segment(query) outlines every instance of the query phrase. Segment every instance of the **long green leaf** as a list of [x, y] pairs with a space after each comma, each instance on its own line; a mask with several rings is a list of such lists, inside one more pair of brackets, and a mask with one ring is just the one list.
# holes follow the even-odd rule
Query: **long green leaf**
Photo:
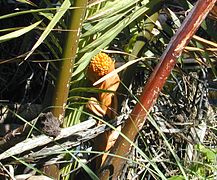
[[[90, 50], [91, 49], [96, 47], [105, 42], [105, 38], [106, 40], [110, 40], [109, 43], [121, 32], [123, 28], [124, 28], [134, 21], [136, 19], [146, 12], [146, 11], [150, 8], [145, 5], [143, 5], [130, 15], [125, 18], [121, 21], [115, 26], [111, 29], [104, 33], [101, 37], [94, 41], [90, 44], [88, 45], [79, 52], [85, 52]], [[157, 2], [160, 0], [156, 1]]]
[[46, 12], [49, 11], [57, 10], [59, 8], [48, 8], [44, 9], [33, 9], [25, 11], [21, 11], [15, 12], [8, 14], [7, 14], [0, 16], [0, 20], [13, 17], [22, 15], [32, 13]]
[[[74, 71], [73, 76], [77, 75], [78, 74], [83, 70], [85, 69], [89, 62], [91, 58], [108, 45], [123, 29], [139, 17], [147, 11], [150, 7], [146, 6], [148, 5], [146, 4], [140, 7], [130, 15], [125, 18], [112, 28], [104, 33], [104, 34], [93, 42], [86, 46], [84, 47], [86, 48], [81, 49], [80, 52], [86, 52], [77, 63], [78, 65], [77, 69]], [[159, 3], [161, 0], [157, 0], [151, 5]]]
[[16, 38], [22, 36], [22, 35], [27, 33], [39, 25], [42, 21], [43, 20], [39, 21], [31, 25], [21, 29], [7, 34], [2, 36], [0, 36], [0, 43]]
[[45, 30], [44, 31], [40, 37], [31, 50], [26, 57], [25, 60], [28, 59], [28, 58], [35, 50], [39, 45], [40, 47], [40, 45], [49, 34], [54, 27], [62, 17], [69, 8], [71, 4], [70, 0], [65, 0], [61, 6], [59, 10], [52, 19]]
[[[97, 20], [99, 19], [108, 17], [118, 13], [127, 9], [132, 6], [136, 6], [134, 5], [140, 1], [141, 0], [133, 0], [135, 1], [129, 0], [121, 1], [119, 0], [115, 0], [117, 1], [112, 1], [108, 2], [107, 6], [105, 6], [98, 11], [90, 17], [88, 17], [88, 20]], [[148, 3], [149, 1], [147, 0], [144, 2]]]
[[92, 35], [96, 33], [98, 33], [104, 30], [109, 27], [110, 27], [123, 17], [128, 12], [128, 11], [121, 14], [116, 15], [105, 19], [101, 19], [103, 20], [99, 22], [89, 30], [82, 35], [81, 37], [84, 37]]
[[37, 5], [32, 2], [28, 0], [16, 0], [21, 3], [25, 3], [35, 7], [37, 7]]

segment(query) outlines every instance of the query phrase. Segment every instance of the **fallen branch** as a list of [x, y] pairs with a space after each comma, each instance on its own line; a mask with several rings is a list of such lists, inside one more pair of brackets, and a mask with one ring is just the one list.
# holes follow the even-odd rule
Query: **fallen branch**
[[[79, 138], [81, 141], [82, 137], [84, 140], [83, 134], [87, 135], [87, 132], [91, 133], [92, 129], [88, 129], [96, 125], [96, 120], [92, 119], [91, 119], [76, 125], [75, 125], [71, 127], [61, 129], [60, 133], [56, 138], [50, 137], [46, 135], [41, 135], [36, 137], [30, 138], [27, 139], [17, 144], [1, 154], [0, 155], [0, 160], [8, 158], [8, 157], [23, 153], [24, 152], [35, 148], [41, 146], [43, 146], [50, 143], [55, 141], [57, 142], [58, 140], [72, 136], [81, 137]], [[79, 143], [75, 141], [79, 141], [80, 140], [75, 140], [74, 144], [78, 144]]]
[[[83, 142], [85, 142], [96, 137], [97, 136], [110, 128], [105, 125], [107, 124], [103, 124], [99, 126], [95, 127], [94, 126], [96, 125], [97, 121], [94, 119], [90, 117], [90, 119], [88, 120], [73, 126], [66, 128], [61, 128], [60, 131], [59, 135], [54, 138], [43, 134], [35, 137], [29, 138], [26, 139], [22, 141], [11, 147], [2, 153], [0, 155], [0, 160], [1, 160], [32, 150], [37, 147], [42, 147], [43, 149], [44, 150], [39, 149], [37, 153], [34, 151], [33, 153], [29, 153], [26, 157], [31, 158], [36, 158], [36, 156], [45, 156], [52, 152], [63, 151], [79, 145]], [[122, 122], [123, 116], [119, 116], [117, 119], [112, 121], [111, 124], [115, 127], [121, 124]], [[47, 145], [51, 143], [55, 143], [55, 144], [49, 147], [45, 147], [43, 146]], [[61, 139], [64, 142], [58, 143]]]

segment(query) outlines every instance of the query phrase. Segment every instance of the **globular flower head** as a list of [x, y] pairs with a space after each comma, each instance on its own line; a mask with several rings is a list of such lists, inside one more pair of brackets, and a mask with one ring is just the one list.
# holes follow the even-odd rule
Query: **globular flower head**
[[107, 54], [100, 52], [102, 53], [100, 53], [93, 57], [90, 63], [88, 70], [88, 78], [93, 81], [97, 80], [98, 79], [107, 74], [113, 70], [114, 70], [114, 62]]

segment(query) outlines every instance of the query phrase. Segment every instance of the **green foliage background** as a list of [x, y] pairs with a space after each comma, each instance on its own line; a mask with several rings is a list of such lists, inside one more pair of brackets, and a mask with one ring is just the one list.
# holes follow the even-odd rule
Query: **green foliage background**
[[[67, 95], [68, 104], [63, 126], [66, 127], [71, 126], [87, 119], [89, 115], [86, 111], [85, 104], [93, 92], [97, 93], [100, 91], [93, 88], [86, 77], [86, 69], [92, 57], [102, 51], [109, 53], [116, 61], [119, 67], [125, 63], [142, 57], [144, 60], [134, 64], [119, 73], [123, 84], [118, 91], [118, 97], [120, 101], [118, 115], [129, 112], [123, 110], [123, 102], [136, 100], [145, 82], [155, 66], [171, 38], [195, 2], [183, 0], [179, 1], [147, 0], [100, 0], [98, 1], [90, 1], [86, 7], [86, 12], [83, 22], [76, 54], [73, 58], [73, 67], [68, 67], [71, 71], [70, 91]], [[2, 0], [0, 4], [2, 8], [0, 15], [0, 71], [0, 79], [2, 106], [15, 103], [24, 104], [39, 104], [47, 108], [44, 104], [49, 104], [53, 81], [63, 82], [58, 76], [60, 64], [68, 60], [63, 57], [66, 46], [69, 31], [67, 24], [70, 20], [70, 13], [82, 7], [74, 7], [75, 1], [66, 0], [42, 1], [12, 1]], [[196, 127], [204, 121], [208, 126], [207, 130], [212, 132], [212, 140], [216, 143], [216, 123], [210, 121], [207, 115], [211, 107], [210, 105], [203, 114], [199, 117], [199, 109], [204, 107], [197, 105], [196, 100], [197, 93], [193, 85], [202, 81], [199, 77], [194, 77], [191, 73], [199, 74], [205, 72], [209, 86], [215, 84], [216, 74], [216, 51], [207, 50], [207, 48], [216, 48], [216, 34], [214, 30], [217, 26], [216, 20], [209, 17], [204, 22], [198, 31], [197, 35], [214, 43], [212, 45], [193, 38], [189, 45], [191, 48], [186, 50], [181, 57], [178, 64], [167, 83], [156, 107], [166, 106], [177, 110], [170, 110], [174, 115], [181, 114], [189, 121], [194, 120], [192, 126]], [[133, 163], [136, 168], [128, 168], [129, 174], [145, 179], [147, 177], [176, 179], [193, 178], [202, 179], [206, 178], [211, 179], [216, 176], [216, 150], [212, 142], [194, 142], [194, 150], [199, 153], [194, 154], [194, 160], [190, 161], [179, 155], [178, 149], [174, 143], [174, 137], [169, 136], [155, 123], [157, 114], [153, 112], [152, 117], [149, 118], [150, 123], [158, 133], [164, 142], [159, 149], [170, 152], [163, 160], [168, 166], [167, 171], [161, 162], [157, 160], [159, 151], [154, 156], [151, 147], [144, 139], [145, 135], [143, 131], [135, 145], [135, 152], [139, 156], [129, 157], [129, 162]], [[62, 173], [66, 174], [80, 165], [87, 171], [92, 179], [97, 178], [92, 171], [73, 153], [74, 149], [69, 152], [65, 150], [65, 160], [70, 162], [64, 164]], [[187, 148], [187, 142], [181, 138], [182, 148]], [[189, 135], [191, 129], [186, 127], [185, 138]], [[73, 172], [71, 176], [67, 175], [64, 179], [75, 177]], [[169, 100], [168, 96], [178, 99]], [[132, 109], [130, 104], [124, 105]], [[167, 173], [173, 169], [175, 173]], [[195, 92], [195, 94], [188, 93], [187, 91]], [[176, 89], [179, 85], [179, 90], [178, 94]], [[215, 100], [215, 93], [211, 98]], [[71, 159], [76, 160], [71, 164]], [[164, 104], [165, 100], [170, 102]], [[172, 102], [178, 106], [173, 106]], [[172, 162], [167, 163], [168, 159]], [[138, 81], [138, 77], [142, 80]]]

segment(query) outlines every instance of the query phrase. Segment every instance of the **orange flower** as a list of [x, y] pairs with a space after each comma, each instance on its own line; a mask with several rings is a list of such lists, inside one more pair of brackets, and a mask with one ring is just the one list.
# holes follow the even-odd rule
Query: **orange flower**
[[[114, 70], [115, 66], [115, 65], [114, 61], [106, 54], [104, 53], [100, 53], [93, 57], [88, 68], [87, 74], [89, 79], [93, 82], [97, 81], [98, 79]], [[112, 110], [117, 105], [112, 103], [114, 98], [114, 93], [102, 92], [104, 93], [99, 93], [98, 96], [99, 105], [97, 107], [93, 100], [90, 100], [87, 105], [88, 109], [89, 109], [93, 112], [98, 115], [100, 113], [103, 117], [106, 113], [110, 118], [114, 117], [114, 113], [111, 112], [111, 108]], [[120, 83], [120, 79], [117, 73], [111, 77], [96, 86], [100, 89], [108, 90], [112, 91], [116, 91]], [[101, 109], [98, 108], [101, 107]], [[104, 113], [101, 112], [105, 111], [104, 112]]]
[[[115, 117], [115, 113], [117, 109], [117, 98], [115, 94], [115, 93], [104, 92], [100, 93], [99, 92], [97, 99], [95, 97], [91, 97], [89, 101], [88, 102], [86, 107], [95, 114], [101, 117], [105, 116], [106, 115], [111, 119]], [[100, 53], [93, 57], [88, 68], [87, 73], [88, 78], [93, 82], [97, 81], [99, 79], [103, 76], [109, 73], [115, 69], [115, 65], [114, 61], [106, 54], [104, 53]], [[108, 151], [114, 143], [118, 136], [118, 133], [115, 131], [108, 131], [96, 137], [96, 139], [94, 145], [94, 149], [95, 149], [99, 151]], [[120, 79], [117, 73], [111, 77], [107, 79], [101, 83], [96, 86], [100, 89], [101, 89], [113, 91], [115, 92], [117, 89], [120, 83]], [[104, 154], [104, 155], [97, 158], [96, 161], [96, 169], [98, 169], [105, 160], [105, 158], [108, 156]], [[120, 131], [121, 126], [117, 127]], [[99, 124], [101, 124], [100, 121]]]
[[94, 82], [103, 76], [107, 74], [113, 70], [114, 70], [115, 66], [114, 67], [114, 62], [107, 54], [103, 53], [100, 53], [93, 57], [90, 63], [88, 70], [88, 78], [93, 82]]

